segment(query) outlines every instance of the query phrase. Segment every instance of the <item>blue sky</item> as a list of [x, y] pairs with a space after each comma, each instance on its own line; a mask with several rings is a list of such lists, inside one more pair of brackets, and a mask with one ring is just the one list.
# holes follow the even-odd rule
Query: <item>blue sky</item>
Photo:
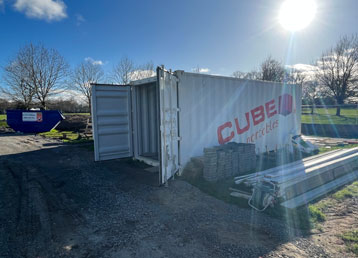
[[258, 66], [261, 61], [269, 55], [287, 64], [310, 63], [321, 55], [323, 51], [335, 44], [341, 35], [358, 33], [358, 0], [317, 0], [317, 14], [312, 23], [305, 29], [294, 34], [284, 30], [277, 20], [281, 0], [191, 0], [171, 1], [153, 0], [149, 1], [129, 0], [105, 0], [101, 1], [87, 0], [64, 1], [42, 0], [0, 0], [0, 46], [0, 65], [4, 65], [9, 57], [13, 56], [20, 47], [30, 42], [41, 42], [46, 46], [58, 49], [72, 66], [88, 57], [103, 62], [104, 69], [109, 72], [113, 66], [125, 54], [139, 64], [152, 60], [155, 65], [164, 64], [168, 69], [189, 71], [197, 66], [210, 69], [210, 73], [216, 74], [229, 75], [236, 70], [249, 71]]

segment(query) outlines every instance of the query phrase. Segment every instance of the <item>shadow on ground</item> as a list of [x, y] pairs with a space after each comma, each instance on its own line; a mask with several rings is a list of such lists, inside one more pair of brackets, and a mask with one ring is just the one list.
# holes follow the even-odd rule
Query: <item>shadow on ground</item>
[[[300, 238], [301, 247], [311, 256], [324, 254], [324, 251], [310, 243], [309, 239], [301, 239], [302, 232], [273, 217], [215, 199], [182, 180], [172, 180], [167, 187], [158, 186], [158, 175], [144, 170], [145, 165], [134, 162], [129, 159], [100, 162], [93, 162], [93, 152], [89, 146], [69, 145], [52, 145], [46, 139], [30, 136], [8, 135], [0, 138], [0, 148], [3, 143], [6, 150], [10, 150], [11, 146], [27, 152], [18, 151], [0, 155], [0, 236], [0, 257], [7, 257], [188, 257], [277, 257], [276, 249], [283, 244]], [[37, 147], [27, 147], [37, 140]], [[47, 148], [40, 147], [47, 144]]]

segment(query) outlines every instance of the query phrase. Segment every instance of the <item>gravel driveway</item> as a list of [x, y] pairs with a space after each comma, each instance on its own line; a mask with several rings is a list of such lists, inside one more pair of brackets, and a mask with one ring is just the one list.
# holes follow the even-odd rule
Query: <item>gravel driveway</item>
[[261, 257], [329, 257], [321, 247], [312, 243], [309, 238], [300, 237], [300, 232], [286, 226], [280, 221], [266, 215], [225, 203], [203, 193], [196, 188], [181, 180], [171, 180], [168, 187], [156, 187], [157, 175], [146, 171], [137, 164], [128, 160], [118, 160], [102, 162], [94, 162], [91, 146], [64, 145], [59, 142], [34, 136], [9, 134], [2, 134], [0, 141], [0, 257]]

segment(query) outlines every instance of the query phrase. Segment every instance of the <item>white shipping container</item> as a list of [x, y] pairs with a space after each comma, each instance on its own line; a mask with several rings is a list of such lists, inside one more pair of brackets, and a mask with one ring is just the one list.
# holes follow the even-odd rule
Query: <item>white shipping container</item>
[[178, 71], [172, 73], [158, 67], [156, 77], [132, 82], [126, 86], [101, 85], [97, 84], [92, 85], [92, 115], [95, 150], [95, 161], [127, 157], [133, 157], [146, 163], [160, 167], [160, 174], [159, 183], [164, 183], [177, 172], [182, 170], [191, 157], [202, 155], [204, 148], [232, 142], [255, 143], [257, 153], [278, 149], [290, 143], [292, 135], [300, 134], [301, 126], [301, 88], [297, 85], [285, 85], [278, 83], [240, 79], [228, 77], [189, 73]]

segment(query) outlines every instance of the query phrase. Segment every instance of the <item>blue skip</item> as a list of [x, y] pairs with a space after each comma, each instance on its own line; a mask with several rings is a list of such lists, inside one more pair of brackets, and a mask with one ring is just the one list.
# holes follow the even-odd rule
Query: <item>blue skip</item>
[[18, 132], [29, 133], [36, 133], [47, 132], [55, 128], [61, 121], [65, 119], [61, 112], [56, 110], [41, 110], [37, 111], [19, 110], [7, 110], [7, 124], [14, 130]]

